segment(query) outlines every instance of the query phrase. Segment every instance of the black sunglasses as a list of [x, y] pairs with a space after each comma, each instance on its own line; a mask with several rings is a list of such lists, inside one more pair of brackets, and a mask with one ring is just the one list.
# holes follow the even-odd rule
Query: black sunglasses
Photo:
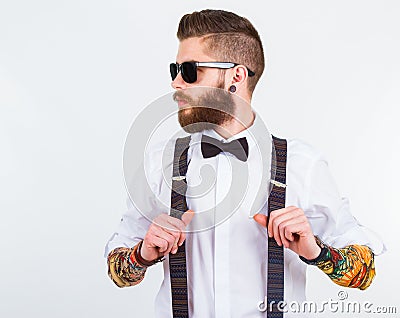
[[[172, 80], [176, 78], [179, 72], [181, 72], [182, 77], [185, 82], [189, 83], [193, 83], [197, 81], [197, 67], [207, 67], [225, 69], [232, 68], [240, 64], [229, 62], [184, 62], [180, 64], [178, 63], [170, 63], [170, 72]], [[255, 74], [254, 72], [247, 68], [249, 76], [254, 76]]]

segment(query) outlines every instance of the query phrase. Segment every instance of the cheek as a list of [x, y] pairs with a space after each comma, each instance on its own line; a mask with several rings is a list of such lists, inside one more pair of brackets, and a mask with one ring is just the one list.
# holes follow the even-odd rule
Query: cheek
[[225, 82], [224, 78], [220, 78], [217, 83], [216, 86], [217, 87], [221, 89], [225, 89]]
[[219, 70], [217, 69], [209, 69], [206, 71], [199, 71], [197, 75], [198, 75], [198, 81], [195, 83], [200, 86], [204, 86], [213, 87], [224, 88], [224, 76], [220, 74]]

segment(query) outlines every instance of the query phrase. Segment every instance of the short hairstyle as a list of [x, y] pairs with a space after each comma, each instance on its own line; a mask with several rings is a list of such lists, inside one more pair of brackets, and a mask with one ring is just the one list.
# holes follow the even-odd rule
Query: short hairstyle
[[177, 36], [180, 41], [193, 37], [203, 37], [206, 45], [205, 53], [218, 59], [223, 62], [232, 62], [244, 65], [255, 73], [255, 76], [248, 77], [248, 88], [251, 95], [264, 70], [265, 66], [264, 53], [262, 43], [258, 33], [249, 20], [234, 13], [222, 10], [215, 10], [207, 9], [200, 11], [196, 11], [192, 13], [184, 15], [181, 19], [178, 27]]

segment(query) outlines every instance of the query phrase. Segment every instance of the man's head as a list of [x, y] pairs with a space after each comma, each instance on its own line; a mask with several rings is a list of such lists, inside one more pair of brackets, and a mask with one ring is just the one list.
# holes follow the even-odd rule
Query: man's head
[[[197, 71], [198, 77], [196, 83], [185, 83], [179, 73], [171, 85], [176, 89], [185, 88], [195, 86], [208, 86], [219, 87], [227, 89], [233, 84], [239, 90], [251, 97], [255, 87], [264, 70], [265, 64], [263, 48], [258, 32], [248, 20], [231, 12], [220, 10], [202, 10], [202, 11], [184, 15], [181, 19], [178, 27], [177, 36], [180, 42], [176, 63], [180, 63], [188, 61], [205, 62], [231, 62], [239, 65], [229, 69], [223, 69], [204, 67], [199, 67]], [[249, 76], [249, 70], [253, 71], [255, 75]]]
[[[173, 76], [172, 87], [177, 90], [175, 97], [184, 100], [193, 99], [193, 96], [188, 97], [189, 91], [184, 89], [202, 86], [218, 88], [223, 92], [218, 96], [227, 101], [229, 96], [221, 97], [230, 91], [231, 85], [235, 86], [235, 94], [250, 103], [253, 91], [263, 72], [265, 63], [262, 44], [258, 33], [248, 20], [233, 13], [221, 10], [204, 10], [187, 14], [182, 17], [178, 27], [177, 36], [180, 42], [176, 60], [177, 65], [171, 65], [171, 75]], [[179, 121], [186, 131], [193, 132], [210, 126], [200, 125], [190, 131], [184, 126], [203, 121], [219, 126], [232, 120], [232, 115], [236, 112], [233, 103], [220, 110], [212, 108], [199, 107], [190, 109], [179, 109]], [[228, 62], [233, 64], [203, 66], [202, 62]], [[194, 77], [182, 76], [182, 72], [187, 75], [191, 72]], [[185, 62], [201, 62], [188, 64], [181, 64]]]

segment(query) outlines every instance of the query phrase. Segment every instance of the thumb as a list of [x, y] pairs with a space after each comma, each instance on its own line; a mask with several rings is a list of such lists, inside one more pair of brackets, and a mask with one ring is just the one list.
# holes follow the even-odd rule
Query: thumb
[[191, 221], [195, 214], [195, 212], [191, 210], [188, 210], [182, 215], [181, 220], [185, 223], [186, 227]]
[[260, 214], [255, 214], [253, 217], [254, 220], [262, 226], [264, 227], [268, 227], [267, 226], [268, 217], [266, 215]]

